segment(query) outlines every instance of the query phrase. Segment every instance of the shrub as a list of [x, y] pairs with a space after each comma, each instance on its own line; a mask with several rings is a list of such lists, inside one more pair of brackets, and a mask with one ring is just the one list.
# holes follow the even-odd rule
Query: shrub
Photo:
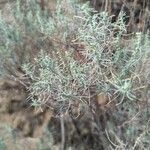
[[[149, 135], [148, 130], [148, 118], [149, 112], [147, 108], [149, 104], [148, 97], [150, 71], [148, 66], [150, 62], [149, 39], [148, 35], [145, 35], [145, 43], [142, 43], [142, 33], [128, 40], [124, 39], [126, 32], [126, 27], [124, 23], [124, 16], [126, 15], [121, 12], [116, 22], [112, 23], [111, 18], [105, 11], [99, 13], [88, 7], [88, 3], [83, 5], [69, 1], [58, 3], [55, 12], [49, 13], [47, 9], [44, 12], [35, 1], [28, 2], [23, 5], [18, 2], [14, 13], [15, 26], [6, 24], [1, 18], [0, 27], [0, 31], [2, 36], [1, 41], [1, 51], [3, 59], [9, 58], [11, 65], [15, 65], [13, 69], [20, 67], [25, 73], [28, 78], [30, 83], [27, 87], [29, 94], [28, 99], [33, 107], [48, 107], [53, 109], [60, 115], [74, 110], [79, 112], [89, 113], [97, 109], [104, 111], [104, 115], [108, 112], [111, 119], [107, 120], [105, 127], [100, 130], [105, 130], [105, 134], [110, 144], [106, 146], [103, 142], [104, 148], [115, 149], [124, 149], [148, 147], [148, 139]], [[105, 109], [98, 105], [96, 97], [103, 93], [109, 98]], [[110, 114], [109, 110], [113, 110]], [[132, 120], [136, 118], [138, 120]]]
[[[55, 105], [56, 102], [56, 107], [55, 108], [60, 106], [62, 109], [66, 109], [76, 101], [79, 102], [86, 102], [87, 97], [93, 97], [90, 93], [90, 88], [94, 86], [95, 90], [94, 94], [98, 94], [101, 90], [107, 92], [106, 88], [110, 85], [106, 83], [108, 79], [106, 78], [111, 78], [110, 74], [113, 67], [113, 60], [117, 56], [113, 52], [115, 48], [119, 47], [119, 39], [125, 30], [122, 18], [124, 17], [120, 13], [120, 17], [116, 23], [111, 23], [111, 18], [105, 13], [98, 13], [92, 16], [91, 17], [92, 10], [85, 5], [82, 7], [73, 6], [78, 9], [78, 14], [75, 14], [75, 10], [71, 12], [72, 16], [67, 14], [63, 14], [62, 10], [54, 14], [55, 19], [51, 21], [53, 25], [54, 23], [55, 28], [49, 38], [53, 41], [54, 45], [48, 52], [42, 50], [35, 60], [33, 65], [31, 63], [23, 65], [23, 68], [30, 77], [33, 82], [29, 88], [31, 92], [30, 95], [34, 97], [33, 101], [38, 103], [41, 107], [42, 102], [44, 104], [48, 102]], [[112, 36], [117, 28], [117, 37]], [[125, 57], [120, 61], [124, 61]], [[61, 23], [63, 26], [60, 27]], [[81, 16], [77, 15], [80, 14]]]

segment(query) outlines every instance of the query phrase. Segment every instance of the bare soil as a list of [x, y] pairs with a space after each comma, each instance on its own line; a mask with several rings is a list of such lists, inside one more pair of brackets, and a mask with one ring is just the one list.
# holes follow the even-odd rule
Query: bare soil
[[[51, 118], [52, 114], [52, 112], [48, 109], [42, 109], [42, 112], [37, 110], [30, 106], [30, 104], [26, 101], [27, 96], [26, 92], [23, 86], [18, 82], [5, 78], [7, 79], [1, 79], [0, 82], [0, 136], [2, 136], [5, 140], [6, 134], [2, 133], [7, 131], [10, 127], [11, 131], [11, 133], [13, 132], [14, 133], [19, 137], [17, 141], [21, 144], [29, 143], [31, 143], [26, 145], [31, 146], [30, 148], [25, 147], [27, 148], [25, 149], [34, 149], [35, 145], [40, 139], [44, 134], [46, 128]], [[9, 147], [6, 149], [12, 149], [11, 143], [16, 144], [12, 142], [12, 136], [10, 133], [10, 141], [6, 141], [6, 145]], [[24, 140], [27, 142], [22, 142]]]

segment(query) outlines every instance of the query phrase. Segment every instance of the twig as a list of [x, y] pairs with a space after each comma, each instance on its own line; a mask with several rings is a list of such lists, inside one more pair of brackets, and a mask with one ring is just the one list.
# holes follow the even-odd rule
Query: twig
[[65, 148], [65, 132], [64, 121], [64, 117], [63, 114], [60, 118], [61, 130], [61, 150], [64, 150]]
[[111, 144], [115, 147], [117, 147], [119, 146], [115, 144], [110, 138], [108, 133], [106, 129], [105, 130], [105, 131], [107, 138]]

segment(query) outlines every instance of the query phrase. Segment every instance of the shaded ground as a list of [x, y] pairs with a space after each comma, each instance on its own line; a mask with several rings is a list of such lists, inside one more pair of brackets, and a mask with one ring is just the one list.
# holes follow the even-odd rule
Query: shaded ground
[[[15, 150], [17, 145], [18, 146], [23, 146], [25, 143], [25, 149], [35, 149], [37, 143], [38, 145], [40, 140], [40, 139], [44, 134], [46, 130], [46, 128], [49, 122], [52, 115], [52, 113], [47, 109], [43, 110], [43, 112], [37, 110], [32, 108], [29, 104], [26, 99], [26, 93], [23, 87], [20, 83], [14, 81], [9, 79], [1, 79], [0, 82], [0, 132], [1, 138], [4, 138], [5, 145], [9, 147], [6, 149], [12, 149], [13, 146]], [[16, 142], [19, 143], [14, 146]], [[25, 142], [22, 141], [27, 141]]]

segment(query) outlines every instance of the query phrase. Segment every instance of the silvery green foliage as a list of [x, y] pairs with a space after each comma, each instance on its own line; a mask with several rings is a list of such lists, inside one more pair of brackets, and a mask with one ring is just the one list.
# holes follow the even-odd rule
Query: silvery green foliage
[[[59, 38], [61, 45], [47, 52], [43, 48], [32, 64], [24, 64], [23, 69], [31, 80], [29, 88], [30, 93], [29, 98], [32, 102], [32, 106], [39, 107], [46, 105], [55, 109], [60, 114], [68, 111], [69, 107], [73, 104], [80, 104], [78, 109], [82, 109], [81, 106], [85, 103], [90, 103], [90, 97], [92, 97], [90, 90], [94, 88], [94, 95], [103, 91], [108, 94], [116, 104], [116, 110], [112, 116], [116, 118], [121, 118], [118, 122], [125, 119], [121, 113], [127, 113], [121, 109], [130, 108], [127, 116], [130, 117], [137, 113], [137, 108], [135, 104], [140, 97], [137, 95], [144, 92], [145, 81], [149, 74], [149, 68], [144, 69], [146, 72], [144, 77], [141, 70], [145, 68], [139, 68], [142, 61], [144, 65], [149, 63], [148, 38], [147, 36], [145, 44], [141, 44], [141, 37], [134, 38], [130, 45], [122, 46], [121, 38], [126, 32], [125, 26], [123, 21], [125, 15], [121, 12], [116, 23], [111, 23], [111, 17], [106, 12], [96, 13], [86, 4], [81, 6], [77, 5], [74, 5], [71, 15], [71, 19], [60, 10], [62, 10], [59, 4], [59, 8], [53, 17], [55, 17], [53, 24], [55, 25], [57, 31], [53, 30]], [[139, 127], [133, 129], [134, 125], [127, 127], [122, 135], [116, 135], [115, 133], [117, 129], [113, 122], [108, 122], [107, 128], [111, 136], [120, 137], [115, 139], [118, 143], [115, 148], [125, 149], [129, 149], [132, 147], [137, 147], [141, 148], [141, 146], [138, 142], [138, 139], [133, 140], [135, 136], [141, 135], [141, 140], [147, 142], [148, 135], [146, 135], [147, 127], [143, 126], [143, 133], [138, 133]], [[79, 60], [74, 58], [74, 49], [70, 46], [73, 41], [76, 44], [82, 45], [79, 51], [80, 56]], [[143, 120], [146, 120], [148, 114], [145, 113]], [[63, 46], [69, 44], [68, 48], [63, 49]], [[126, 141], [122, 141], [123, 136], [127, 137]], [[147, 148], [147, 144], [143, 145]], [[135, 122], [139, 124], [141, 122]]]
[[[138, 134], [139, 127], [133, 128], [134, 124], [123, 127], [125, 131], [122, 135], [115, 135], [118, 129], [113, 122], [109, 122], [107, 127], [109, 132], [114, 135], [114, 137], [120, 136], [120, 142], [117, 137], [116, 140], [119, 144], [115, 148], [129, 149], [133, 146], [138, 146], [137, 142], [139, 139], [134, 140], [134, 136], [141, 135], [141, 140], [148, 142], [146, 135], [148, 120], [146, 119], [148, 114], [145, 110], [138, 112], [137, 104], [138, 100], [145, 101], [148, 99], [145, 93], [148, 93], [149, 87], [148, 85], [150, 72], [148, 67], [144, 67], [149, 65], [150, 48], [149, 45], [149, 37], [145, 36], [145, 43], [141, 44], [142, 36], [138, 36], [133, 39], [130, 39], [132, 44], [127, 45], [122, 41], [122, 37], [126, 32], [124, 21], [124, 14], [120, 12], [118, 19], [115, 23], [111, 23], [111, 17], [105, 12], [98, 13], [89, 7], [88, 4], [81, 5], [77, 4], [70, 0], [65, 5], [70, 7], [65, 7], [63, 3], [58, 2], [56, 11], [51, 14], [47, 11], [41, 11], [40, 7], [33, 1], [29, 1], [22, 6], [18, 0], [14, 9], [15, 27], [11, 25], [7, 25], [3, 19], [0, 20], [0, 32], [2, 35], [0, 49], [1, 57], [3, 58], [1, 63], [9, 59], [12, 64], [21, 66], [26, 75], [30, 79], [30, 84], [27, 89], [29, 92], [28, 100], [31, 101], [31, 106], [38, 107], [46, 106], [55, 110], [60, 114], [68, 111], [72, 106], [76, 105], [80, 111], [85, 103], [86, 104], [91, 105], [91, 97], [104, 91], [110, 97], [110, 101], [115, 102], [115, 109], [112, 115], [117, 121], [114, 123], [122, 123], [126, 118], [122, 113], [129, 119], [133, 117], [133, 114], [137, 114], [142, 116], [143, 121], [146, 120], [146, 126], [142, 124], [144, 133]], [[93, 96], [90, 90], [94, 90]], [[129, 107], [129, 111], [123, 111]], [[122, 138], [126, 139], [123, 144]], [[141, 115], [144, 111], [144, 116]]]
[[[10, 21], [6, 20], [4, 15], [0, 15], [0, 35], [1, 33], [0, 42], [0, 54], [1, 61], [0, 66], [4, 71], [4, 63], [8, 63], [17, 67], [24, 63], [29, 61], [30, 59], [31, 61], [31, 54], [35, 52], [35, 54], [39, 52], [41, 48], [44, 44], [44, 40], [52, 35], [55, 28], [54, 21], [54, 19], [48, 15], [48, 12], [42, 12], [39, 5], [35, 1], [23, 2], [19, 0], [17, 0], [17, 1], [13, 6], [11, 11], [13, 14], [13, 22], [8, 22]], [[33, 48], [34, 49], [36, 50], [33, 52]]]
[[[74, 50], [70, 47], [63, 50], [63, 48], [59, 46], [47, 52], [43, 49], [36, 59], [34, 64], [29, 63], [24, 65], [23, 68], [26, 72], [33, 82], [29, 88], [31, 92], [31, 98], [33, 95], [34, 106], [37, 101], [39, 106], [48, 102], [53, 103], [53, 99], [56, 103], [56, 108], [60, 103], [60, 107], [64, 107], [66, 110], [73, 101], [79, 101], [83, 102], [91, 94], [88, 92], [91, 87], [95, 86], [95, 92], [105, 91], [111, 95], [115, 94], [119, 97], [121, 97], [118, 103], [118, 105], [122, 103], [126, 97], [130, 100], [135, 100], [136, 98], [133, 88], [134, 81], [135, 79], [133, 73], [142, 59], [146, 51], [142, 51], [142, 48], [146, 49], [144, 44], [142, 47], [138, 39], [135, 39], [134, 44], [129, 46], [121, 46], [121, 37], [126, 31], [123, 19], [124, 19], [124, 14], [121, 12], [119, 15], [118, 19], [115, 23], [111, 23], [111, 18], [106, 12], [96, 13], [86, 4], [82, 6], [74, 4], [75, 10], [72, 10], [69, 16], [63, 12], [64, 10], [61, 9], [62, 5], [58, 5], [56, 13], [54, 13], [52, 21], [49, 20], [51, 23], [52, 28], [51, 37], [54, 37], [54, 34], [59, 37], [60, 43], [64, 43], [60, 46], [70, 45], [73, 40], [80, 44], [84, 47], [80, 52], [82, 63], [73, 57]], [[44, 31], [45, 27], [39, 22], [37, 23], [41, 26], [40, 31]], [[76, 36], [76, 39], [74, 39], [72, 32], [75, 32]], [[51, 36], [43, 33], [47, 37]], [[43, 20], [42, 18], [36, 20]], [[49, 53], [53, 54], [51, 57]], [[76, 9], [79, 11], [76, 13]], [[36, 96], [37, 100], [34, 100]], [[69, 44], [68, 41], [68, 36], [69, 38]], [[38, 10], [38, 14], [40, 14]]]

